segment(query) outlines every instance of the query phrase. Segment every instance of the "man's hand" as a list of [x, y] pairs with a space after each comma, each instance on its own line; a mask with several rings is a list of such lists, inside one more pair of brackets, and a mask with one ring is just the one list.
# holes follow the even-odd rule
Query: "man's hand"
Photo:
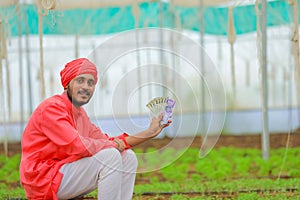
[[149, 126], [149, 128], [134, 135], [133, 135], [126, 137], [126, 141], [130, 146], [134, 146], [146, 141], [157, 136], [162, 130], [164, 128], [170, 125], [172, 122], [170, 119], [167, 124], [161, 124], [162, 116], [162, 114], [157, 117], [153, 117]]
[[170, 125], [173, 122], [170, 120], [169, 119], [167, 124], [161, 124], [162, 120], [161, 122], [163, 116], [162, 115], [161, 113], [158, 117], [153, 117], [150, 124], [149, 129], [149, 131], [151, 135], [148, 136], [150, 137], [154, 137], [158, 135], [162, 130], [164, 128]]
[[119, 138], [115, 138], [113, 141], [117, 144], [117, 147], [116, 148], [121, 152], [123, 152], [125, 150], [126, 146], [124, 142], [120, 139]]

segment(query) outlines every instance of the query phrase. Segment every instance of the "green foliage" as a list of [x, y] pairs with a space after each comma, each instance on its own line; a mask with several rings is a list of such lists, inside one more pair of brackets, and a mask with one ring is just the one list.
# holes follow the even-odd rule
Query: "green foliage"
[[18, 187], [11, 189], [6, 187], [6, 189], [4, 189], [1, 185], [0, 190], [0, 199], [25, 199], [25, 193], [23, 189], [24, 188]]
[[185, 179], [188, 171], [188, 167], [190, 167], [185, 163], [183, 163], [176, 165], [174, 163], [164, 168], [160, 169], [160, 171], [165, 178], [172, 181], [179, 181]]
[[8, 180], [13, 182], [14, 181], [18, 181], [19, 177], [18, 173], [19, 169], [20, 158], [20, 154], [18, 154], [11, 157], [10, 158], [4, 157], [0, 157], [1, 160], [0, 163], [2, 163], [2, 166], [0, 172], [0, 181], [3, 181]]
[[251, 193], [243, 193], [239, 195], [237, 199], [240, 200], [250, 200], [259, 199], [260, 195], [258, 193], [254, 192], [249, 192]]
[[[154, 172], [149, 172], [144, 178], [151, 177], [151, 184], [139, 184], [135, 186], [135, 191], [139, 194], [146, 192], [164, 192], [168, 191], [179, 192], [199, 192], [204, 194], [206, 192], [221, 192], [238, 193], [238, 199], [261, 199], [261, 195], [257, 191], [266, 195], [266, 199], [273, 199], [273, 195], [267, 191], [277, 191], [282, 199], [286, 192], [285, 190], [291, 188], [296, 188], [296, 191], [299, 191], [300, 179], [300, 165], [299, 160], [300, 152], [300, 148], [287, 149], [275, 149], [270, 151], [270, 157], [267, 161], [262, 158], [261, 151], [257, 149], [240, 149], [229, 147], [225, 147], [212, 150], [204, 159], [199, 159], [199, 150], [191, 148], [184, 152], [182, 156], [177, 160], [162, 168]], [[176, 195], [171, 198], [178, 199], [185, 199], [185, 196]], [[153, 178], [154, 176], [159, 177], [163, 177], [163, 185], [158, 178]], [[287, 175], [290, 179], [280, 179], [281, 176], [286, 177]]]
[[19, 199], [24, 199], [25, 197], [25, 193], [19, 182], [19, 176], [20, 178], [19, 171], [19, 167], [21, 154], [17, 154], [11, 157], [7, 157], [3, 155], [0, 155], [0, 167], [1, 165], [0, 174], [0, 199], [12, 199], [10, 198], [16, 199], [21, 198]]
[[[284, 149], [272, 149], [270, 152], [270, 157], [268, 161], [262, 159], [261, 151], [257, 149], [240, 149], [229, 147], [214, 149], [204, 158], [200, 158], [198, 149], [191, 148], [184, 151], [173, 149], [158, 150], [153, 148], [146, 151], [137, 150], [141, 156], [139, 162], [146, 163], [151, 169], [155, 168], [159, 170], [137, 174], [137, 180], [141, 178], [150, 180], [147, 184], [136, 184], [134, 199], [142, 199], [142, 194], [146, 192], [151, 192], [157, 194], [151, 199], [162, 199], [160, 193], [168, 192], [172, 195], [167, 199], [222, 199], [219, 194], [225, 193], [236, 194], [236, 199], [240, 199], [244, 200], [251, 199], [297, 199], [300, 194], [300, 158], [300, 148]], [[10, 157], [6, 157], [0, 154], [0, 199], [25, 199], [25, 194], [19, 182], [19, 172], [20, 154]], [[97, 190], [87, 196], [97, 198]], [[200, 195], [188, 196], [188, 192], [196, 192]], [[159, 167], [163, 161], [167, 161], [168, 166]], [[295, 196], [290, 196], [289, 189], [292, 189]], [[178, 155], [178, 160], [172, 159]]]
[[98, 194], [97, 190], [95, 190], [93, 191], [87, 195], [85, 196], [97, 199]]

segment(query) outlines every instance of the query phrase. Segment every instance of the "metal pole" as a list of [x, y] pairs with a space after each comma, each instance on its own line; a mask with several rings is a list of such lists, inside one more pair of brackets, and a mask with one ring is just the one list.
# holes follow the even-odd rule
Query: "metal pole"
[[38, 23], [39, 35], [40, 53], [40, 65], [39, 76], [41, 84], [41, 99], [44, 100], [46, 96], [45, 92], [45, 88], [44, 71], [44, 65], [43, 48], [43, 20], [42, 11], [42, 7], [40, 4], [38, 7]]
[[[149, 65], [151, 62], [151, 49], [147, 49], [149, 50], [146, 50], [146, 64]], [[149, 83], [152, 81], [152, 71], [150, 66], [147, 67], [147, 79]], [[148, 38], [149, 36], [147, 30], [144, 34], [144, 42], [146, 46], [150, 46], [149, 43], [149, 38]], [[148, 98], [151, 99], [152, 97], [152, 85], [149, 85], [148, 90]], [[146, 25], [145, 23], [144, 27], [148, 27], [147, 23]]]
[[[31, 67], [30, 50], [29, 36], [28, 21], [27, 14], [25, 14], [25, 31], [26, 35], [25, 40], [26, 56], [27, 66], [27, 78], [29, 93], [29, 112], [30, 116], [33, 111], [33, 106], [32, 93], [31, 76]], [[27, 13], [28, 6], [25, 4], [24, 3], [26, 11], [25, 13]]]
[[202, 48], [204, 48], [204, 16], [204, 5], [203, 0], [200, 0], [200, 25], [199, 29], [200, 39], [200, 43], [201, 45], [199, 49], [200, 51], [200, 68], [202, 76], [200, 85], [201, 89], [200, 93], [201, 97], [201, 106], [202, 116], [201, 125], [202, 123], [201, 129], [201, 133], [204, 134], [205, 134], [206, 128], [206, 113], [205, 104], [206, 106], [205, 97], [205, 70], [204, 63], [205, 65], [204, 58], [205, 60], [204, 51]]
[[[161, 71], [161, 79], [162, 83], [165, 84], [165, 80], [166, 78], [164, 72], [164, 63], [165, 65], [164, 60], [163, 53], [164, 43], [163, 45], [164, 40], [163, 35], [164, 37], [163, 33], [163, 29], [162, 31], [164, 18], [163, 13], [164, 15], [163, 10], [164, 12], [163, 7], [163, 1], [161, 0], [159, 2], [160, 14], [159, 12], [160, 26], [160, 38], [159, 36], [160, 42], [160, 55]], [[162, 95], [166, 95], [166, 92], [165, 87], [163, 87], [162, 90]], [[164, 85], [162, 85], [164, 86], [166, 85]]]
[[[140, 67], [141, 67], [140, 49], [139, 44], [139, 31], [137, 27], [136, 27], [135, 31], [136, 41], [136, 49], [137, 47], [136, 51], [137, 57], [136, 56], [137, 62], [137, 77], [138, 87], [141, 87], [142, 77], [141, 77], [142, 75]], [[142, 113], [142, 90], [140, 90], [140, 92], [138, 94], [138, 114], [141, 115]], [[124, 73], [126, 73], [125, 71]]]
[[[22, 43], [22, 20], [21, 11], [19, 11], [18, 20], [18, 45], [19, 61], [19, 65], [20, 77], [19, 81], [20, 87], [20, 108], [21, 112], [20, 121], [20, 135], [21, 137], [23, 132], [24, 114], [24, 109], [23, 100], [24, 96], [23, 91], [24, 91], [23, 84], [23, 60]], [[20, 5], [18, 5], [18, 9], [20, 9]]]
[[79, 35], [77, 34], [76, 33], [74, 41], [75, 40], [74, 42], [75, 44], [75, 58], [79, 58]]
[[268, 86], [267, 65], [267, 0], [261, 0], [261, 11], [262, 15], [261, 20], [261, 31], [262, 35], [261, 39], [262, 55], [262, 67], [261, 65], [262, 72], [261, 76], [262, 86], [263, 101], [262, 112], [262, 120], [263, 124], [262, 137], [262, 156], [264, 160], [268, 160], [269, 158], [269, 139], [268, 112]]
[[[296, 89], [297, 93], [296, 97], [297, 101], [297, 109], [300, 105], [300, 69], [299, 50], [299, 17], [298, 8], [299, 10], [298, 4], [298, 0], [294, 0], [292, 3], [293, 7], [294, 25], [294, 32], [291, 41], [292, 41], [293, 49], [294, 60], [294, 64], [295, 70], [294, 68], [295, 73]], [[300, 120], [300, 113], [298, 108], [298, 124]]]
[[[140, 13], [139, 10], [139, 6], [137, 2], [133, 2], [135, 3], [132, 6], [132, 12], [134, 16], [135, 24], [135, 33], [136, 45], [136, 49], [137, 71], [137, 81], [139, 88], [141, 85], [142, 79], [141, 77], [142, 75], [140, 67], [141, 67], [140, 49], [140, 43], [139, 45], [140, 40], [139, 33], [138, 27], [139, 29], [139, 17]], [[138, 114], [141, 115], [142, 113], [142, 92], [141, 90], [138, 94]], [[125, 68], [124, 74], [125, 74], [127, 70]]]
[[5, 96], [4, 81], [3, 70], [2, 66], [2, 62], [6, 55], [6, 43], [4, 27], [3, 26], [1, 18], [0, 21], [0, 96], [3, 97], [0, 101], [1, 103], [0, 110], [3, 114], [4, 133], [4, 137], [3, 146], [5, 153], [6, 157], [7, 156], [8, 150], [7, 125], [7, 118], [5, 106], [6, 106], [5, 101]]

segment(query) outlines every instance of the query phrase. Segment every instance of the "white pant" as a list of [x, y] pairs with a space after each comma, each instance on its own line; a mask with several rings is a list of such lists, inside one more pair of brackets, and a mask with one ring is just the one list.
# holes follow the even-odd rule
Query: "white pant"
[[137, 167], [138, 162], [135, 153], [131, 150], [126, 150], [121, 153], [116, 148], [108, 148], [100, 151], [91, 157], [83, 158], [74, 162], [65, 164], [61, 167], [60, 172], [64, 175], [61, 184], [57, 193], [57, 197], [60, 199], [70, 199], [84, 195], [98, 188], [98, 199], [105, 200], [128, 200], [132, 198]]

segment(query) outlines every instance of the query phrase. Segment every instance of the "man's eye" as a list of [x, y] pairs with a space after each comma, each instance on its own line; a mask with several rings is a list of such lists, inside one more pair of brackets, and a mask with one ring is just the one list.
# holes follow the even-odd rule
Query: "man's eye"
[[94, 81], [88, 81], [88, 85], [91, 86], [93, 86], [94, 85]]
[[78, 79], [77, 82], [79, 83], [83, 83], [83, 79]]

